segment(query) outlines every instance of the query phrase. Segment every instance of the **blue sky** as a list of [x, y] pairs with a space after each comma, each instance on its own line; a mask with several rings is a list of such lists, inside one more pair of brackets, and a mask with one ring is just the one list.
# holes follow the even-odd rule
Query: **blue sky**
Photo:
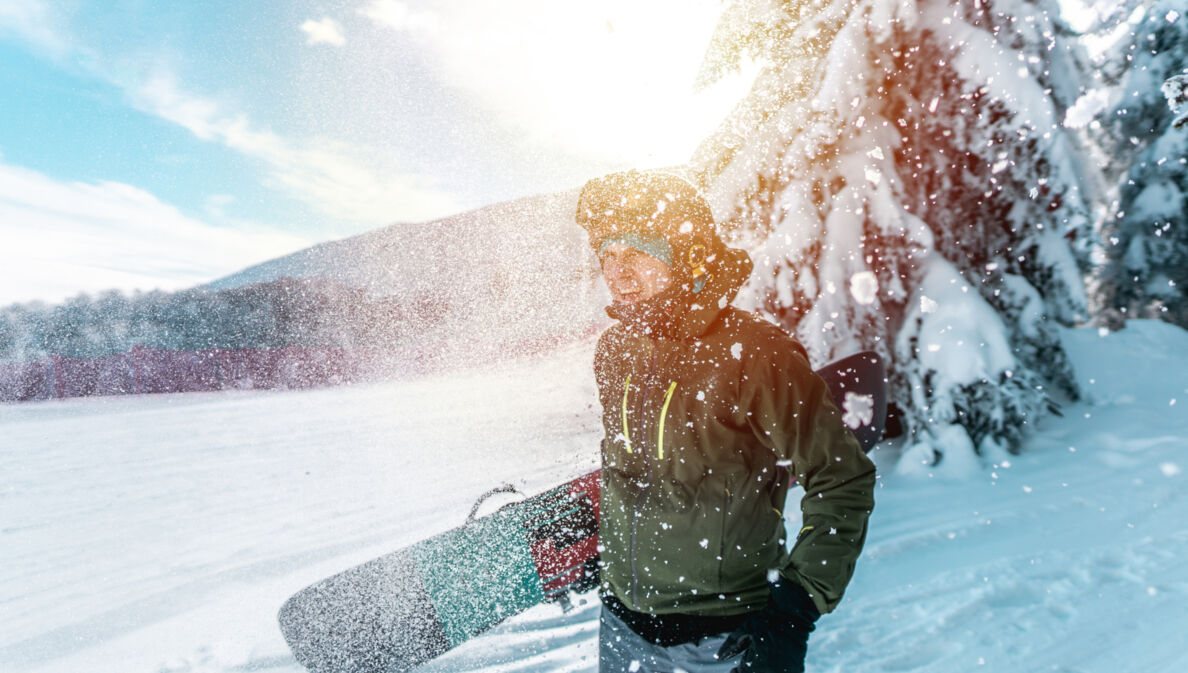
[[635, 3], [628, 0], [577, 4], [540, 0], [419, 2], [391, 0], [147, 2], [143, 0], [0, 0], [0, 304], [37, 299], [54, 301], [86, 291], [187, 287], [311, 244], [401, 222], [413, 224], [503, 200], [579, 186], [587, 178], [624, 167], [664, 165], [683, 162], [746, 89], [745, 75], [733, 76], [708, 91], [694, 92], [692, 83], [721, 6], [716, 0]]

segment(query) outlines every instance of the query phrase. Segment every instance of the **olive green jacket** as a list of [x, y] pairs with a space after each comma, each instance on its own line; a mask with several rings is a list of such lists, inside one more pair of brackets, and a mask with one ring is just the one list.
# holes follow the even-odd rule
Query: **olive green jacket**
[[[728, 305], [751, 270], [750, 260], [740, 251], [732, 251], [690, 308], [664, 338], [620, 322], [602, 334], [594, 360], [604, 426], [600, 536], [603, 591], [613, 592], [630, 610], [658, 614], [733, 615], [762, 608], [769, 594], [769, 570], [805, 586], [822, 613], [831, 611], [841, 598], [862, 548], [873, 503], [874, 467], [845, 425], [822, 380], [813, 373], [802, 348], [775, 325]], [[785, 529], [781, 510], [792, 478], [804, 486], [803, 527], [790, 554], [785, 551]]]

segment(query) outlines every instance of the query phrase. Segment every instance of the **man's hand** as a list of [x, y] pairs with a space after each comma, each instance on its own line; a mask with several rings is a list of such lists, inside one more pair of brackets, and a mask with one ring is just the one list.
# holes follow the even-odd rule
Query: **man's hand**
[[735, 631], [729, 635], [717, 654], [719, 661], [742, 655], [741, 660], [731, 673], [803, 673], [809, 634], [820, 614], [808, 593], [798, 584], [781, 578], [772, 585], [770, 598], [766, 606], [754, 614]]

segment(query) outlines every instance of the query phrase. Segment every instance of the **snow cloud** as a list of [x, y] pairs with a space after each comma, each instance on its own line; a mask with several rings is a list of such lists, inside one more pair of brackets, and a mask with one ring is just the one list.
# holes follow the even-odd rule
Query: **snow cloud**
[[307, 20], [301, 25], [301, 29], [307, 36], [307, 44], [311, 45], [322, 44], [327, 44], [335, 46], [343, 46], [346, 42], [342, 26], [339, 22], [327, 17], [317, 21], [311, 19]]

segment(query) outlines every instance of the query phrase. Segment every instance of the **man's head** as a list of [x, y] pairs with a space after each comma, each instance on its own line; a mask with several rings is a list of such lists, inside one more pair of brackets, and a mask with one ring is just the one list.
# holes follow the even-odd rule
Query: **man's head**
[[695, 293], [700, 291], [706, 280], [708, 264], [723, 246], [715, 231], [712, 215], [706, 201], [688, 181], [670, 173], [636, 171], [632, 170], [591, 180], [582, 188], [575, 220], [588, 232], [590, 245], [599, 256], [605, 278], [616, 304], [630, 304], [654, 297], [675, 283]]
[[671, 254], [663, 255], [663, 248], [671, 249], [663, 239], [652, 241], [613, 240], [620, 237], [611, 236], [600, 245], [600, 260], [603, 275], [615, 304], [628, 305], [656, 297], [671, 285], [672, 275], [670, 266]]

